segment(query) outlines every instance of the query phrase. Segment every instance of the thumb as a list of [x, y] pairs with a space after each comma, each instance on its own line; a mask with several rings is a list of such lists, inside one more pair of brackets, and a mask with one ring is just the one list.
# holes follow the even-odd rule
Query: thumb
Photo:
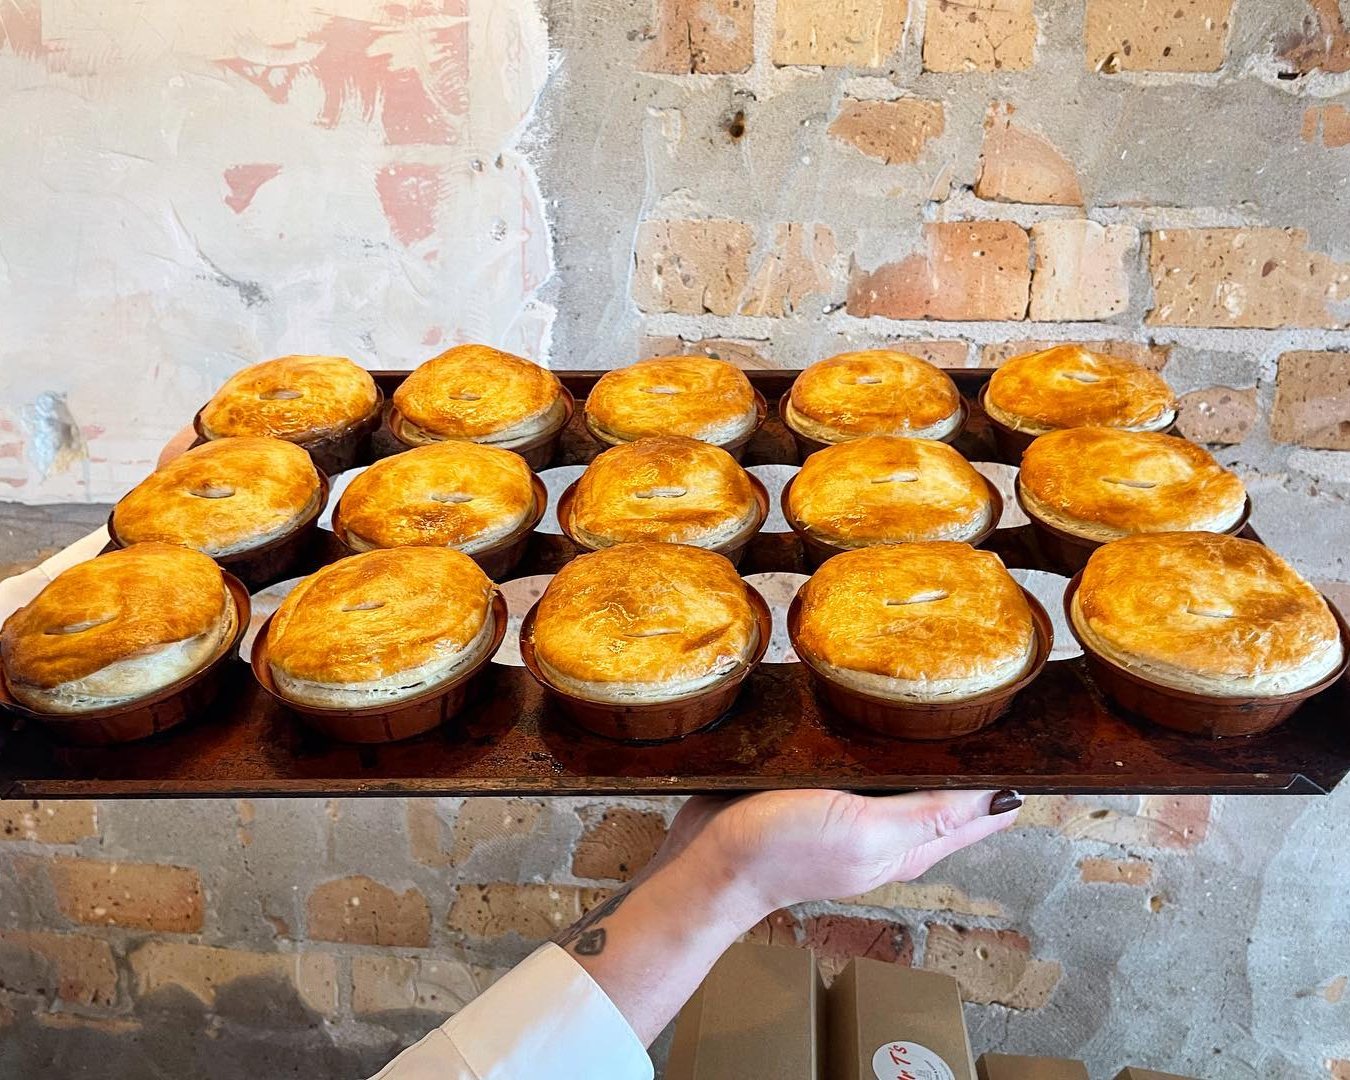
[[893, 856], [891, 880], [907, 880], [917, 877], [943, 858], [1015, 823], [1022, 801], [1015, 791], [1005, 789], [998, 791], [953, 791], [914, 793], [871, 800], [869, 809], [887, 836]]

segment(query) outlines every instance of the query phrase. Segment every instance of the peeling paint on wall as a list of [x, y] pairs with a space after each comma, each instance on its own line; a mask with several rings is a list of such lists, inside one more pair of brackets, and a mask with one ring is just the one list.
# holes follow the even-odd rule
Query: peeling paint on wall
[[[9, 0], [0, 7], [0, 479], [8, 497], [34, 502], [114, 499], [148, 471], [160, 446], [229, 373], [250, 362], [290, 352], [343, 353], [369, 366], [411, 366], [452, 343], [483, 339], [546, 360], [553, 312], [533, 295], [553, 269], [548, 232], [535, 173], [516, 145], [548, 73], [547, 32], [533, 0], [439, 0], [409, 4], [346, 0], [323, 4], [245, 0], [198, 6], [165, 0], [92, 6], [71, 0]], [[63, 401], [72, 429], [100, 432], [68, 444], [53, 434], [50, 402]]]

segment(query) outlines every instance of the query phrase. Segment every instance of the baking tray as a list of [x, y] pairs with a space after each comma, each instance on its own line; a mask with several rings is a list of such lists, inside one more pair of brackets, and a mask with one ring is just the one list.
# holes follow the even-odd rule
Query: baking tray
[[[1350, 693], [1345, 682], [1312, 700], [1289, 722], [1263, 737], [1217, 741], [1184, 736], [1117, 712], [1105, 702], [1080, 659], [1053, 661], [993, 727], [955, 740], [931, 743], [895, 741], [860, 733], [823, 714], [801, 664], [764, 664], [749, 678], [736, 706], [718, 726], [674, 744], [627, 746], [579, 731], [552, 711], [525, 669], [493, 663], [458, 721], [408, 742], [374, 746], [339, 744], [314, 733], [257, 687], [245, 664], [237, 660], [228, 691], [197, 721], [143, 742], [104, 748], [78, 748], [55, 743], [38, 725], [0, 726], [0, 795], [7, 797], [103, 797], [562, 794], [594, 796], [748, 791], [774, 788], [825, 787], [874, 792], [935, 788], [1001, 788], [1050, 793], [1327, 793], [1350, 771]], [[976, 398], [989, 370], [950, 369], [972, 412], [957, 446], [971, 460], [994, 460], [993, 444]], [[760, 534], [748, 547], [740, 572], [807, 571], [798, 539], [789, 534]], [[746, 465], [796, 462], [792, 440], [774, 412], [747, 448]], [[554, 572], [577, 552], [562, 536], [535, 534], [516, 577]], [[1029, 527], [1000, 530], [988, 544], [1012, 567], [1041, 567]], [[583, 464], [601, 450], [586, 434], [577, 415], [564, 435], [557, 464]], [[769, 402], [777, 402], [797, 373], [790, 370], [747, 373]], [[559, 372], [563, 383], [581, 400], [600, 372]], [[315, 566], [340, 554], [324, 531], [311, 557]], [[387, 399], [406, 372], [375, 372]], [[398, 451], [386, 429], [373, 440], [376, 456]]]

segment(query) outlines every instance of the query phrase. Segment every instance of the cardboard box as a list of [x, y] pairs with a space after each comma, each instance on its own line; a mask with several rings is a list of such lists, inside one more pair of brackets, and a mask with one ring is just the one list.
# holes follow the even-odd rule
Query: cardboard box
[[828, 1080], [975, 1080], [975, 1070], [964, 1021], [958, 983], [951, 976], [868, 959], [854, 959], [830, 987], [827, 1003]]
[[1187, 1077], [1177, 1074], [1167, 1073], [1135, 1067], [1125, 1067], [1113, 1080], [1197, 1080], [1197, 1078]]
[[1089, 1080], [1089, 1075], [1084, 1064], [1077, 1061], [1044, 1057], [986, 1053], [981, 1056], [977, 1062], [978, 1080]]
[[824, 1019], [824, 987], [812, 953], [804, 949], [736, 943], [722, 957], [678, 1016], [665, 1073], [666, 1080], [740, 1080], [757, 1075], [778, 1080], [820, 1080]]

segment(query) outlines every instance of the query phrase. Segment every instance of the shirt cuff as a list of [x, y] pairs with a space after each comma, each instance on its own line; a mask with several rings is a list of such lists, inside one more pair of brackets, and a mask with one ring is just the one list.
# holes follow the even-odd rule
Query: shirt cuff
[[651, 1060], [633, 1030], [604, 991], [568, 953], [554, 943], [544, 945], [441, 1026], [477, 1078], [491, 1080], [546, 1075], [553, 1080], [651, 1080], [654, 1074]]

